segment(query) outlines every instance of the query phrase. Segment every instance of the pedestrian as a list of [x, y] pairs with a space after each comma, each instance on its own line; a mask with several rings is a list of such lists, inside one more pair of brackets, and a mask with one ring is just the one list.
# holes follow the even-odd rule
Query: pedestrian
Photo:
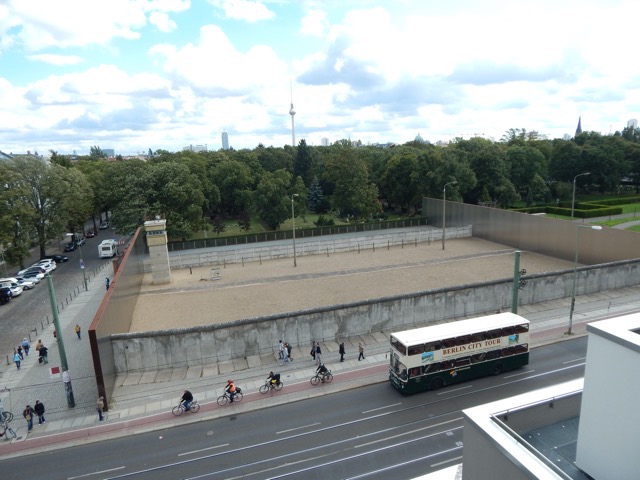
[[321, 349], [319, 342], [316, 342], [315, 357], [315, 359], [318, 365], [320, 365], [322, 364], [321, 355], [322, 354]]
[[39, 363], [46, 364], [48, 363], [48, 348], [43, 345], [43, 346], [40, 347], [39, 352]]
[[55, 329], [53, 331], [53, 335], [54, 339], [58, 340], [57, 339], [57, 333]]
[[18, 370], [20, 370], [21, 362], [21, 358], [19, 354], [14, 350], [15, 351], [14, 356], [14, 361]]
[[311, 349], [310, 354], [312, 357], [312, 361], [314, 361], [315, 363], [316, 357], [316, 343], [317, 342], [313, 341]]
[[280, 338], [278, 347], [279, 349], [279, 358], [280, 360], [284, 360], [285, 355], [284, 352], [284, 346], [283, 339], [282, 341]]
[[33, 427], [33, 411], [31, 406], [27, 405], [23, 412], [23, 416], [27, 422], [28, 427], [28, 431], [31, 431]]
[[41, 338], [40, 340], [39, 338], [36, 344], [36, 346], [35, 348], [38, 353], [40, 349], [43, 345]]
[[105, 279], [105, 283], [106, 289], [108, 292], [110, 285], [110, 281], [109, 277], [107, 277]]
[[79, 340], [80, 338], [81, 340], [81, 327], [76, 323], [74, 330]]
[[104, 397], [100, 396], [97, 401], [96, 405], [99, 418], [99, 422], [104, 420], [103, 412], [104, 406]]
[[30, 345], [27, 339], [28, 338], [23, 338], [22, 345], [21, 343], [24, 352], [27, 357], [29, 355]]
[[344, 361], [345, 349], [344, 342], [341, 342], [339, 346], [340, 362], [342, 362]]
[[291, 345], [287, 343], [286, 345], [287, 355], [288, 362], [292, 362], [293, 359], [291, 354], [292, 350], [292, 346]]
[[18, 355], [19, 355], [21, 360], [24, 360], [22, 345], [18, 345], [17, 350]]
[[362, 344], [362, 343], [359, 342], [358, 347], [359, 345], [359, 354], [358, 361], [363, 360], [365, 359], [364, 352], [364, 348]]
[[38, 417], [39, 421], [39, 425], [46, 423], [46, 421], [44, 415], [45, 411], [45, 407], [43, 403], [42, 403], [38, 400], [37, 399], [34, 406], [34, 410]]

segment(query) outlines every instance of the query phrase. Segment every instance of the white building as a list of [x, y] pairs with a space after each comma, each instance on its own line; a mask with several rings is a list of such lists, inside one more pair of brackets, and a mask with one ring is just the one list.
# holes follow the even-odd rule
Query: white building
[[224, 150], [228, 150], [229, 148], [229, 144], [228, 133], [226, 132], [222, 132], [221, 136], [222, 142], [222, 149]]

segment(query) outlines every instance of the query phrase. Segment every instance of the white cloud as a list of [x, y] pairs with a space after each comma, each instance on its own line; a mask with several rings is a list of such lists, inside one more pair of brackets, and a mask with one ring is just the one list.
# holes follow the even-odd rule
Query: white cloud
[[330, 24], [328, 19], [327, 12], [320, 10], [312, 10], [305, 15], [301, 20], [300, 32], [304, 35], [323, 37], [330, 27]]
[[176, 29], [177, 25], [174, 21], [170, 19], [169, 15], [163, 12], [152, 12], [149, 16], [149, 22], [156, 27], [162, 32], [168, 33]]
[[242, 20], [252, 23], [273, 18], [275, 15], [265, 4], [257, 0], [209, 0], [212, 5], [223, 10], [226, 17], [231, 19]]
[[64, 65], [74, 65], [82, 62], [84, 60], [80, 57], [75, 55], [68, 55], [46, 54], [34, 54], [27, 57], [29, 59], [46, 63], [59, 66]]

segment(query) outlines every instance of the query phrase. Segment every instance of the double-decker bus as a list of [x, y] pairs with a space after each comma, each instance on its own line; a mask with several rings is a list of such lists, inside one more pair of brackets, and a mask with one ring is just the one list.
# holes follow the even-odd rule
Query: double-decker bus
[[527, 365], [529, 360], [529, 321], [522, 317], [512, 313], [501, 313], [394, 333], [390, 337], [391, 348], [389, 377], [393, 386], [404, 394], [437, 389], [443, 386], [489, 375], [495, 375]]

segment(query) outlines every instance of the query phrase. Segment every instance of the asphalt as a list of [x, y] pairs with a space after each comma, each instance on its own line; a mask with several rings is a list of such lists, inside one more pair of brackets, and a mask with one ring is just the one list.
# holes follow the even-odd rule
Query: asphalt
[[[275, 346], [273, 355], [258, 356], [207, 366], [126, 375], [119, 378], [104, 422], [99, 422], [95, 407], [97, 392], [95, 383], [91, 382], [92, 364], [81, 360], [90, 358], [88, 342], [84, 335], [79, 341], [72, 330], [76, 322], [86, 331], [105, 294], [104, 284], [94, 281], [59, 316], [72, 378], [76, 407], [68, 408], [61, 378], [50, 378], [48, 367], [60, 365], [52, 325], [42, 332], [41, 338], [50, 348], [49, 365], [38, 365], [34, 349], [20, 370], [12, 367], [3, 373], [0, 393], [6, 410], [12, 410], [15, 416], [10, 425], [16, 433], [16, 438], [4, 437], [0, 442], [0, 458], [52, 450], [77, 444], [135, 434], [242, 412], [387, 381], [388, 339], [386, 332], [351, 338], [346, 342], [347, 355], [344, 363], [339, 362], [338, 345], [333, 342], [322, 343], [323, 361], [334, 373], [334, 382], [314, 387], [308, 382], [316, 369], [308, 351], [297, 348], [293, 350], [293, 362], [281, 367]], [[531, 337], [532, 348], [585, 335], [588, 322], [640, 311], [640, 286], [617, 290], [577, 297], [571, 336], [566, 334], [568, 326], [569, 299], [519, 306], [518, 313], [532, 322]], [[27, 426], [21, 414], [25, 404], [36, 402], [31, 393], [35, 388], [47, 408], [45, 424], [39, 426], [35, 420], [32, 432], [27, 432]], [[193, 392], [202, 408], [198, 414], [187, 413], [175, 418], [170, 411], [186, 388]], [[222, 407], [218, 406], [216, 400], [221, 393], [229, 377], [244, 391], [244, 400]], [[283, 390], [262, 395], [258, 391], [270, 370], [280, 372], [285, 385]], [[365, 359], [358, 362], [358, 342], [365, 344]]]

